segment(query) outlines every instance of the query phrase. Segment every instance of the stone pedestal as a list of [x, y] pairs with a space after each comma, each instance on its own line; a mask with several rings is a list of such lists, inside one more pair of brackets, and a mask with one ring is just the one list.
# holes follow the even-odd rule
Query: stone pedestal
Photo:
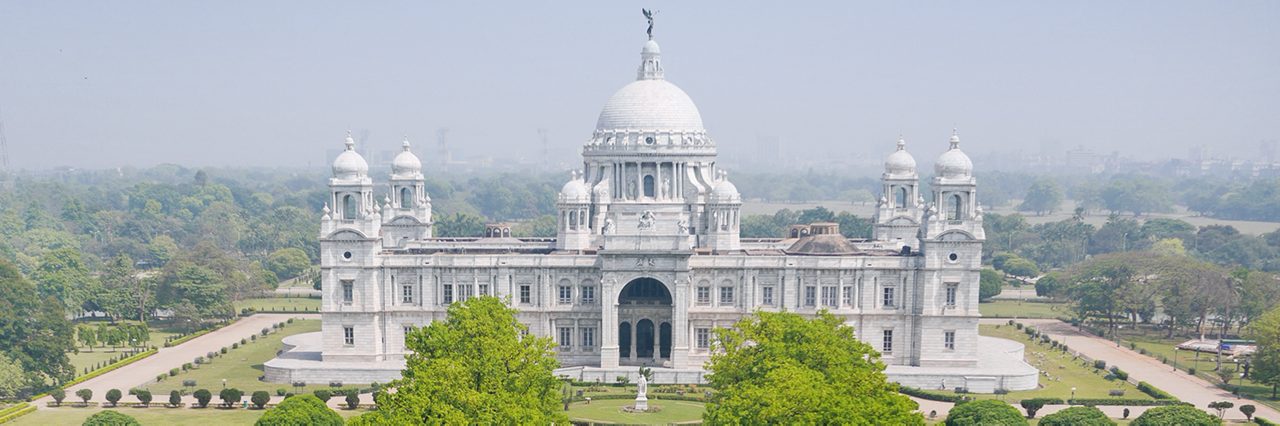
[[635, 403], [634, 409], [637, 411], [648, 411], [647, 400], [647, 396], [641, 395], [636, 398]]

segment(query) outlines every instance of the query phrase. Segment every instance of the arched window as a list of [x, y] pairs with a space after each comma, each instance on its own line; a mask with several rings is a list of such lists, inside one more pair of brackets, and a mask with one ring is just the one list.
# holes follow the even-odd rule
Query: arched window
[[569, 213], [568, 230], [574, 230], [578, 229], [578, 213], [575, 209], [575, 211], [570, 211]]
[[907, 205], [907, 187], [898, 187], [896, 192], [895, 201], [895, 207], [900, 208], [905, 208]]
[[412, 192], [410, 188], [405, 187], [401, 188], [400, 195], [400, 208], [413, 208]]
[[949, 212], [949, 220], [960, 220], [962, 216], [963, 208], [963, 201], [961, 195], [957, 194], [953, 194], [951, 197], [951, 200]]
[[350, 194], [343, 195], [342, 218], [346, 220], [356, 220], [358, 204], [354, 196]]
[[643, 182], [644, 196], [649, 197], [655, 197], [655, 186], [654, 177], [651, 175], [644, 175]]

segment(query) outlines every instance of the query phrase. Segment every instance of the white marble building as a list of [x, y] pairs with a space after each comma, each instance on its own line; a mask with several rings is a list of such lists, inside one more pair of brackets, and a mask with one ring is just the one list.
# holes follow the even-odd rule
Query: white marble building
[[665, 79], [658, 44], [651, 39], [644, 44], [636, 78], [609, 98], [583, 151], [583, 170], [575, 171], [558, 196], [559, 224], [556, 238], [513, 238], [505, 225], [492, 225], [481, 238], [433, 238], [430, 198], [424, 190], [421, 162], [408, 147], [394, 160], [389, 188], [376, 191], [367, 167], [348, 136], [347, 149], [333, 162], [332, 193], [321, 220], [322, 332], [285, 340], [289, 350], [265, 366], [269, 381], [306, 381], [385, 382], [399, 376], [405, 354], [404, 335], [409, 330], [443, 318], [448, 304], [485, 294], [508, 298], [532, 332], [557, 340], [562, 374], [586, 380], [612, 381], [617, 375], [634, 374], [637, 366], [655, 366], [656, 382], [701, 382], [714, 327], [726, 327], [755, 310], [815, 313], [824, 309], [846, 319], [860, 338], [882, 352], [891, 380], [929, 389], [964, 387], [977, 392], [1035, 388], [1038, 372], [1021, 360], [1021, 344], [978, 336], [978, 286], [983, 226], [971, 164], [954, 133], [936, 162], [931, 194], [921, 194], [915, 161], [901, 139], [884, 164], [884, 193], [875, 217], [874, 239], [858, 240], [841, 237], [837, 224], [796, 224], [787, 238], [745, 239], [739, 236], [741, 197], [725, 171], [717, 165], [717, 144], [705, 129], [697, 107], [686, 93]]

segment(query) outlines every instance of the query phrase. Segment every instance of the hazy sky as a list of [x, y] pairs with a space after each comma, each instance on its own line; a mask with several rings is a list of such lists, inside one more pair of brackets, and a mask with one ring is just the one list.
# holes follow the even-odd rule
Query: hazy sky
[[1078, 145], [1145, 158], [1185, 156], [1189, 147], [1202, 144], [1252, 155], [1260, 142], [1280, 135], [1280, 1], [919, 2], [580, 2], [28, 1], [0, 1], [0, 99], [13, 167], [30, 169], [57, 166], [96, 167], [155, 164], [320, 166], [329, 151], [340, 148], [346, 129], [368, 134], [370, 149], [394, 149], [407, 133], [424, 159], [435, 154], [435, 129], [446, 127], [459, 154], [535, 157], [541, 148], [536, 128], [548, 128], [555, 153], [572, 157], [591, 133], [600, 107], [613, 92], [634, 78], [645, 27], [640, 7], [660, 9], [655, 37], [661, 43], [666, 76], [692, 95], [723, 155], [748, 156], [762, 139], [773, 138], [820, 155], [883, 157], [901, 132], [923, 164], [943, 150], [952, 125], [959, 126], [966, 150], [979, 155], [996, 150], [1060, 150]]

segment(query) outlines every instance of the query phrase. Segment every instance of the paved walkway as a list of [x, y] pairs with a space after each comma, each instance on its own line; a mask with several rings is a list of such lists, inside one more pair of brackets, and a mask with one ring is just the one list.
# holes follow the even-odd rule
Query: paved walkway
[[[67, 391], [68, 397], [64, 402], [77, 400], [73, 393], [77, 390], [87, 388], [93, 391], [93, 401], [102, 402], [107, 391], [111, 389], [119, 389], [123, 392], [154, 380], [157, 375], [167, 374], [170, 369], [178, 367], [193, 359], [232, 344], [273, 324], [285, 321], [289, 318], [308, 319], [319, 319], [319, 314], [257, 314], [239, 320], [232, 324], [173, 347], [159, 349], [157, 354], [71, 387]], [[45, 397], [32, 402], [40, 409], [46, 409], [46, 403], [52, 401], [52, 397]], [[154, 401], [167, 401], [167, 395], [154, 395]], [[126, 395], [121, 401], [136, 402], [135, 398]]]

